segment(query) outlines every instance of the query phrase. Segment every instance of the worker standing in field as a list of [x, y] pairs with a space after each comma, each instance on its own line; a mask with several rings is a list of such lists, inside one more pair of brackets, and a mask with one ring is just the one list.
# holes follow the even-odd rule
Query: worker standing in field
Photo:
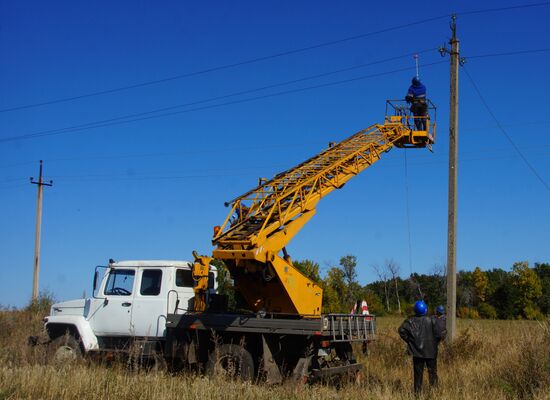
[[428, 107], [427, 108], [426, 93], [426, 86], [421, 82], [419, 78], [415, 76], [412, 79], [412, 83], [408, 90], [407, 94], [405, 98], [407, 103], [411, 104], [410, 110], [412, 114], [417, 118], [414, 119], [415, 125], [417, 130], [426, 130], [426, 119]]
[[436, 313], [435, 317], [440, 324], [444, 327], [446, 326], [446, 320], [445, 309], [443, 305], [439, 305], [436, 309]]
[[407, 344], [408, 352], [413, 358], [414, 391], [417, 393], [421, 392], [423, 379], [424, 365], [428, 370], [430, 386], [434, 386], [438, 384], [437, 367], [437, 358], [439, 342], [445, 338], [446, 333], [445, 326], [438, 323], [435, 317], [431, 317], [427, 316], [427, 307], [424, 301], [420, 300], [414, 304], [414, 308], [415, 316], [408, 318], [403, 322], [398, 330], [400, 336]]

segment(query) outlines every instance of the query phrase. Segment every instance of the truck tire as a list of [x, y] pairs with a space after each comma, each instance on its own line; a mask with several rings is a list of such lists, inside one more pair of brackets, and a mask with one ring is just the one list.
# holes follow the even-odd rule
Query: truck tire
[[76, 362], [82, 358], [82, 350], [79, 341], [73, 336], [67, 333], [66, 335], [60, 336], [54, 339], [48, 346], [48, 357], [51, 362], [60, 365], [71, 364]]
[[243, 346], [232, 344], [223, 344], [210, 353], [206, 367], [206, 374], [210, 376], [221, 375], [225, 376], [231, 379], [239, 379], [245, 381], [249, 381], [253, 379], [254, 375], [254, 363], [251, 355]]

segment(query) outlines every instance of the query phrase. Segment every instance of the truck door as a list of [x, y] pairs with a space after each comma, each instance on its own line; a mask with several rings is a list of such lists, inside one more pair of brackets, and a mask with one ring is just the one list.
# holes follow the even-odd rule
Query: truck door
[[105, 298], [99, 307], [88, 317], [97, 336], [128, 336], [132, 334], [131, 319], [132, 305], [134, 297], [134, 281], [136, 270], [132, 268], [117, 269], [109, 269], [106, 283], [101, 294]]
[[131, 318], [135, 336], [146, 337], [162, 337], [165, 333], [168, 287], [168, 276], [165, 276], [169, 271], [163, 268], [143, 268], [139, 270], [138, 284], [134, 299]]

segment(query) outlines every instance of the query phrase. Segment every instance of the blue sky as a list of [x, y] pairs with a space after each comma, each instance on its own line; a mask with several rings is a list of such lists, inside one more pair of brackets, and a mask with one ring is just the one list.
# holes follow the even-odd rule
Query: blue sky
[[[420, 73], [432, 101], [438, 105], [438, 140], [434, 151], [394, 149], [379, 162], [318, 204], [318, 213], [287, 248], [294, 259], [312, 258], [326, 268], [348, 253], [358, 256], [361, 283], [376, 279], [372, 266], [393, 258], [401, 267], [401, 274], [430, 272], [446, 262], [449, 63], [435, 49], [450, 38], [449, 19], [445, 18], [231, 68], [99, 96], [0, 113], [0, 305], [22, 306], [29, 300], [32, 282], [36, 187], [27, 181], [38, 173], [38, 159], [44, 159], [45, 178], [55, 180], [53, 188], [45, 188], [40, 285], [61, 300], [90, 293], [93, 267], [113, 259], [190, 259], [192, 250], [210, 253], [212, 227], [222, 222], [228, 210], [222, 204], [256, 185], [258, 177], [270, 177], [363, 128], [383, 121], [385, 99], [403, 97], [414, 71], [410, 69], [370, 78], [366, 76], [415, 67], [410, 53], [433, 49], [420, 54]], [[523, 4], [518, 0], [474, 2], [374, 2], [288, 1], [120, 2], [26, 1], [0, 3], [0, 110], [152, 81], [326, 43], [448, 14]], [[550, 262], [550, 194], [502, 134], [461, 69], [460, 87], [459, 192], [457, 267], [461, 269], [510, 267], [515, 261]], [[466, 67], [500, 123], [533, 168], [546, 182], [550, 182], [550, 142], [546, 106], [550, 89], [550, 51], [510, 56], [477, 58], [471, 56], [548, 48], [550, 5], [458, 16], [458, 34]], [[359, 77], [365, 77], [351, 82], [145, 120], [29, 139], [1, 140], [203, 100], [356, 66], [353, 70], [199, 105], [208, 106]], [[407, 230], [407, 197], [410, 211], [411, 258]], [[361, 67], [364, 63], [404, 56], [385, 63]], [[174, 109], [179, 112], [200, 106]]]

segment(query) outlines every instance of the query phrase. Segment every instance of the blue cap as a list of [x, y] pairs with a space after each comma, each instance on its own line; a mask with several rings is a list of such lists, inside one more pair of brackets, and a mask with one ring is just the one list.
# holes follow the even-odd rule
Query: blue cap
[[442, 305], [438, 305], [436, 309], [436, 313], [441, 315], [445, 313], [445, 309]]

